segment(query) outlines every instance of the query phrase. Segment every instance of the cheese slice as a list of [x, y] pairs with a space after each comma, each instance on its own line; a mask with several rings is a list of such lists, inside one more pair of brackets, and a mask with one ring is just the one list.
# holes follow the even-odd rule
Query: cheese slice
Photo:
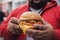
[[20, 27], [24, 34], [26, 34], [27, 29], [33, 29], [35, 27], [28, 25], [21, 25], [19, 24]]

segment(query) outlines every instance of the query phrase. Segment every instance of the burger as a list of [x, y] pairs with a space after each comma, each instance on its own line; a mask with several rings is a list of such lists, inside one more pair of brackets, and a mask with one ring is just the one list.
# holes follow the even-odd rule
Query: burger
[[34, 29], [34, 26], [32, 25], [37, 24], [42, 24], [41, 17], [38, 13], [34, 12], [24, 12], [20, 17], [19, 21], [20, 19], [19, 26], [25, 35], [27, 33], [25, 32], [29, 29]]

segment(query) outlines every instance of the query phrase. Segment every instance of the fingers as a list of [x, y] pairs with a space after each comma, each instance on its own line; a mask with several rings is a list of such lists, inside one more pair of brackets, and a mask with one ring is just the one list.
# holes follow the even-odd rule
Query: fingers
[[17, 19], [18, 18], [12, 17], [9, 22], [16, 24], [19, 24], [19, 20]]
[[8, 28], [9, 26], [11, 30], [11, 28], [15, 29], [19, 29], [19, 25], [13, 23], [9, 23], [8, 26]]
[[52, 33], [54, 29], [53, 28], [50, 24], [45, 25], [35, 24], [34, 25], [34, 29], [37, 30], [46, 31], [50, 33], [51, 32]]
[[47, 34], [47, 32], [45, 31], [36, 30], [28, 29], [27, 32], [28, 35], [33, 38], [41, 38], [46, 36]]
[[8, 27], [7, 28], [11, 33], [16, 34], [20, 33], [21, 31], [21, 30], [18, 24], [19, 24], [19, 20], [17, 18], [13, 17], [14, 18], [11, 18], [8, 24]]
[[44, 25], [40, 24], [42, 25], [38, 24], [34, 24], [34, 28], [37, 30], [44, 30], [48, 28], [46, 26], [48, 25]]
[[13, 33], [14, 34], [18, 33], [20, 30], [19, 26], [15, 24], [11, 23], [9, 23], [8, 27], [7, 27], [9, 31]]
[[14, 28], [15, 29], [19, 29], [19, 25], [17, 24], [19, 24], [19, 20], [17, 18], [13, 17], [12, 17], [9, 22], [8, 24], [8, 28], [9, 26], [11, 30], [12, 29]]

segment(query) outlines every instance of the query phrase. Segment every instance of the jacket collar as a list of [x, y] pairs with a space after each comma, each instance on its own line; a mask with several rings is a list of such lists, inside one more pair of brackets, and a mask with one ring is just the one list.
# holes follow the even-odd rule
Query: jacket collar
[[[44, 12], [45, 11], [56, 6], [57, 6], [57, 5], [56, 1], [50, 1], [52, 2], [48, 2], [50, 3], [46, 5], [42, 11]], [[29, 11], [29, 4], [26, 4], [22, 7], [24, 7], [24, 12]]]
[[57, 5], [56, 1], [51, 1], [50, 3], [45, 6], [43, 10], [44, 10], [44, 11], [56, 6], [57, 6]]

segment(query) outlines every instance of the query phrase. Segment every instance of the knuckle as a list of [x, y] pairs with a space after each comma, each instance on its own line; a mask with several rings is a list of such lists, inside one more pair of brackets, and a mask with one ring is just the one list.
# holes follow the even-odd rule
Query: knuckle
[[17, 18], [13, 17], [10, 19], [11, 24], [12, 23], [18, 23], [19, 22]]

